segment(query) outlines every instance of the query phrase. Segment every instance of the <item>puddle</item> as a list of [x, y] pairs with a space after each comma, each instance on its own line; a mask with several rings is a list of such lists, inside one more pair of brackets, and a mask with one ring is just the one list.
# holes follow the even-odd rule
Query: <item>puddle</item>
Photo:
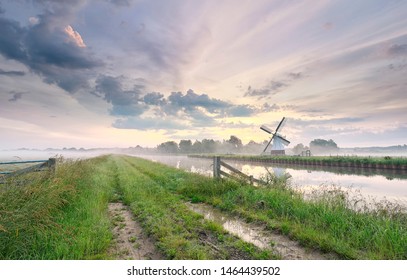
[[282, 259], [289, 260], [316, 260], [333, 259], [332, 255], [326, 255], [316, 251], [302, 247], [297, 241], [294, 241], [283, 235], [271, 232], [264, 229], [264, 227], [256, 226], [230, 216], [208, 205], [202, 204], [194, 204], [188, 203], [188, 207], [193, 211], [202, 215], [206, 219], [214, 221], [222, 225], [225, 230], [234, 235], [249, 243], [251, 243], [262, 249], [270, 249], [280, 255]]

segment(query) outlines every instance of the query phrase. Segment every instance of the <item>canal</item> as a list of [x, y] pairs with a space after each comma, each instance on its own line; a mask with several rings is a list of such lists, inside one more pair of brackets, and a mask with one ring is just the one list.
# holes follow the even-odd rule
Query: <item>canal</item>
[[[229, 164], [246, 174], [251, 175], [259, 179], [269, 176], [274, 176], [287, 179], [288, 186], [303, 192], [307, 195], [331, 189], [339, 189], [344, 190], [355, 200], [359, 195], [372, 203], [376, 202], [385, 201], [405, 206], [407, 206], [407, 172], [394, 170], [371, 170], [350, 168], [326, 167], [315, 167], [281, 164], [263, 163], [241, 162], [230, 160], [224, 160]], [[151, 156], [142, 156], [150, 160], [163, 163], [184, 170], [201, 174], [208, 176], [212, 176], [212, 160], [201, 158], [190, 158], [186, 156]]]

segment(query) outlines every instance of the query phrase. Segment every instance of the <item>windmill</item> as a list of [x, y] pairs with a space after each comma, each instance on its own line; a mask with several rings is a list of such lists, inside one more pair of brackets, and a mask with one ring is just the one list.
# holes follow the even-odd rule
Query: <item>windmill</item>
[[291, 143], [281, 135], [279, 133], [284, 125], [287, 118], [283, 117], [279, 124], [274, 132], [270, 129], [264, 125], [263, 125], [259, 128], [270, 134], [272, 134], [272, 136], [262, 153], [265, 153], [272, 141], [273, 143], [271, 149], [271, 154], [274, 155], [285, 155], [284, 145], [285, 146], [286, 146]]

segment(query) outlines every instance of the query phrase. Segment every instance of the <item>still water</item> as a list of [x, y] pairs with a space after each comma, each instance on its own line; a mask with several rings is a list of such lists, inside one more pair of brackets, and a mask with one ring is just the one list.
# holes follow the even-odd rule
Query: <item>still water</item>
[[[263, 178], [269, 174], [288, 177], [288, 182], [291, 187], [307, 193], [329, 188], [337, 188], [346, 189], [352, 195], [358, 196], [360, 195], [372, 201], [376, 201], [387, 200], [402, 205], [407, 206], [407, 173], [402, 171], [384, 170], [367, 170], [343, 168], [320, 168], [300, 166], [284, 165], [235, 162], [230, 160], [226, 160], [227, 163], [248, 175], [252, 175], [256, 178]], [[212, 160], [208, 159], [189, 158], [185, 156], [143, 156], [144, 158], [163, 163], [174, 167], [209, 176], [212, 176]]]

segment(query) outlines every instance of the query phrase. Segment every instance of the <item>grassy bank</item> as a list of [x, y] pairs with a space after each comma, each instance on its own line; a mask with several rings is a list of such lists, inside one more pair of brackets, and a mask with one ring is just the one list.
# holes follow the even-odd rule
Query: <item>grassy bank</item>
[[277, 258], [269, 252], [258, 248], [226, 233], [219, 224], [207, 221], [187, 208], [179, 195], [165, 188], [138, 170], [136, 165], [126, 157], [105, 156], [88, 160], [60, 162], [55, 173], [34, 173], [18, 177], [0, 186], [0, 259], [107, 259], [112, 258], [107, 253], [113, 239], [112, 232], [115, 222], [110, 220], [107, 209], [109, 202], [123, 200], [131, 209], [146, 231], [156, 242], [157, 247], [167, 259], [262, 259]]
[[54, 175], [47, 172], [33, 173], [13, 178], [5, 184], [0, 185], [0, 259], [82, 259], [103, 257], [111, 239], [110, 222], [106, 212], [107, 203], [113, 192], [108, 174], [109, 172], [102, 163], [104, 159], [96, 159], [83, 161], [67, 161], [59, 163]]
[[384, 204], [378, 206], [377, 210], [368, 212], [355, 212], [347, 208], [346, 193], [338, 191], [334, 192], [327, 192], [318, 198], [311, 201], [305, 201], [300, 195], [286, 188], [283, 184], [269, 188], [257, 188], [228, 181], [217, 181], [194, 174], [187, 173], [173, 168], [143, 160], [133, 160], [139, 170], [167, 189], [182, 195], [187, 199], [196, 202], [205, 202], [226, 211], [240, 216], [250, 221], [259, 221], [266, 224], [270, 229], [278, 231], [300, 241], [305, 246], [319, 249], [326, 252], [333, 252], [346, 259], [407, 259], [407, 215], [391, 208]]
[[245, 220], [264, 224], [271, 230], [277, 231], [299, 241], [304, 246], [334, 253], [345, 259], [407, 259], [407, 214], [379, 204], [377, 210], [368, 212], [355, 212], [347, 209], [346, 192], [328, 192], [310, 201], [289, 189], [281, 181], [266, 188], [258, 188], [231, 181], [216, 180], [149, 161], [125, 156], [105, 156], [83, 161], [67, 161], [58, 164], [55, 174], [39, 173], [21, 176], [0, 186], [0, 259], [109, 259], [108, 249], [112, 242], [113, 223], [109, 218], [107, 211], [109, 202], [120, 200], [127, 204], [148, 235], [154, 240], [157, 248], [168, 259], [261, 259], [276, 258], [270, 252], [261, 250], [225, 232], [221, 225], [208, 221], [188, 208], [184, 202], [204, 202]]
[[347, 156], [314, 156], [310, 157], [290, 156], [281, 156], [259, 155], [234, 155], [228, 154], [224, 155], [198, 154], [193, 155], [188, 155], [189, 157], [204, 158], [212, 158], [215, 156], [220, 156], [221, 158], [235, 160], [239, 161], [254, 162], [297, 164], [307, 165], [322, 166], [346, 167], [365, 168], [394, 169], [407, 170], [407, 158], [403, 157], [369, 157]]

